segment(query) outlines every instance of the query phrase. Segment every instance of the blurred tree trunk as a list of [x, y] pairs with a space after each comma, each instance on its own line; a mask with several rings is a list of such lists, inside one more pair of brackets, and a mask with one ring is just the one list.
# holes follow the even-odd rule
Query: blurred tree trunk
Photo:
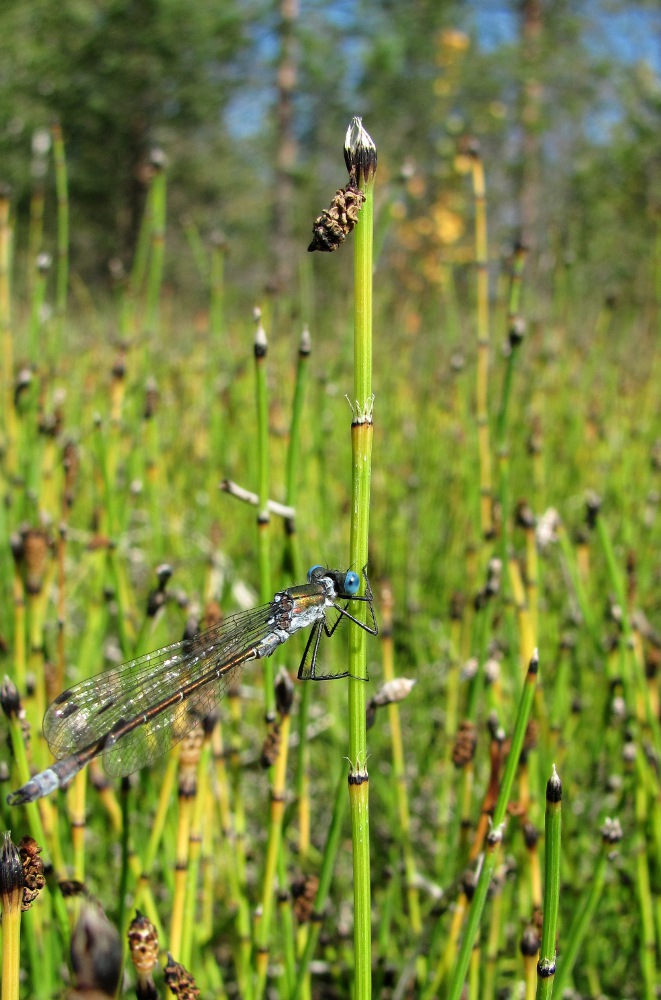
[[521, 103], [521, 122], [522, 136], [521, 159], [521, 183], [519, 197], [522, 242], [531, 249], [536, 248], [539, 241], [536, 232], [539, 216], [540, 186], [540, 111], [542, 88], [539, 78], [540, 46], [543, 25], [542, 0], [520, 0], [520, 21], [523, 74], [523, 83]]
[[277, 138], [276, 161], [276, 183], [274, 205], [274, 242], [275, 258], [273, 274], [276, 290], [281, 293], [290, 290], [293, 276], [292, 264], [296, 257], [293, 245], [293, 215], [295, 200], [295, 179], [294, 174], [297, 155], [297, 146], [294, 124], [294, 96], [297, 79], [297, 50], [295, 34], [296, 23], [299, 13], [298, 0], [281, 0], [279, 30], [280, 47], [277, 74], [277, 97], [276, 116]]

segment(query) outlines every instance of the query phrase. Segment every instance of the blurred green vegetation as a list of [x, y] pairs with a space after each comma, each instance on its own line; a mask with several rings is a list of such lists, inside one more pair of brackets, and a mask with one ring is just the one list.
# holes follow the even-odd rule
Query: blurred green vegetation
[[[351, 114], [361, 111], [378, 146], [374, 344], [375, 423], [369, 572], [386, 636], [369, 642], [370, 695], [391, 672], [418, 682], [396, 713], [379, 711], [369, 733], [375, 997], [446, 995], [462, 926], [532, 649], [539, 649], [540, 682], [472, 973], [470, 996], [518, 996], [531, 970], [519, 951], [523, 933], [539, 928], [545, 787], [554, 763], [564, 786], [557, 965], [573, 996], [654, 997], [657, 986], [661, 916], [660, 696], [661, 636], [661, 525], [659, 73], [622, 47], [605, 55], [623, 4], [502, 4], [512, 30], [488, 45], [475, 6], [455, 3], [302, 7], [299, 15], [266, 4], [92, 3], [31, 4], [6, 3], [0, 13], [2, 171], [13, 193], [0, 192], [0, 632], [3, 666], [23, 698], [32, 768], [49, 764], [39, 726], [45, 705], [65, 687], [114, 663], [181, 638], [185, 626], [258, 604], [256, 509], [219, 492], [225, 478], [258, 489], [252, 306], [260, 303], [269, 349], [266, 361], [271, 497], [283, 502], [299, 340], [305, 323], [313, 337], [296, 473], [296, 534], [274, 514], [269, 537], [274, 589], [298, 583], [293, 567], [347, 562], [351, 469], [351, 238], [333, 255], [307, 255], [312, 222], [346, 178], [339, 147]], [[55, 881], [74, 874], [118, 926], [139, 900], [160, 925], [160, 948], [169, 948], [181, 838], [190, 806], [169, 793], [174, 764], [166, 761], [119, 787], [83, 772], [70, 790], [38, 804], [54, 880], [24, 920], [21, 996], [60, 996], [77, 902], [64, 902]], [[251, 996], [269, 809], [269, 778], [256, 766], [265, 732], [258, 665], [243, 675], [241, 697], [226, 699], [201, 768], [204, 817], [200, 867], [187, 892], [189, 966], [205, 996]], [[320, 874], [347, 762], [346, 690], [342, 682], [306, 686], [307, 718], [296, 686], [288, 777], [277, 917], [269, 946], [269, 984], [280, 998], [296, 995], [290, 972], [303, 953], [307, 922], [293, 907], [292, 883]], [[347, 997], [352, 992], [351, 869], [343, 831], [308, 997]], [[68, 201], [57, 199], [49, 131], [30, 141], [56, 114], [67, 151]], [[476, 162], [486, 172], [487, 255], [476, 250]], [[277, 119], [293, 95], [275, 81], [294, 58], [297, 76], [293, 121]], [[0, 811], [18, 841], [37, 815], [5, 806]], [[146, 613], [163, 562], [173, 567], [159, 614]], [[17, 785], [16, 746], [2, 743], [3, 788]], [[478, 373], [488, 358], [487, 417], [478, 430]], [[302, 649], [293, 639], [276, 658], [294, 676]], [[600, 832], [609, 816], [623, 827], [619, 852]], [[456, 746], [473, 732], [474, 757], [462, 763]], [[342, 628], [321, 656], [344, 657]], [[67, 260], [70, 266], [66, 303], [56, 293]], [[57, 245], [69, 210], [71, 249]], [[484, 428], [493, 482], [485, 489]], [[163, 835], [149, 852], [161, 804]], [[494, 529], [483, 537], [485, 499]], [[573, 917], [592, 913], [588, 935]]]
[[[453, 0], [422, 0], [404, 5], [316, 3], [197, 3], [193, 11], [183, 0], [6, 2], [0, 10], [0, 180], [12, 184], [17, 213], [19, 250], [24, 248], [30, 195], [47, 165], [39, 154], [39, 138], [55, 117], [61, 123], [68, 151], [73, 213], [72, 266], [78, 276], [107, 280], [109, 260], [130, 262], [148, 183], [150, 150], [157, 145], [167, 153], [170, 178], [170, 254], [167, 273], [178, 289], [199, 290], [182, 229], [192, 218], [206, 240], [214, 230], [223, 229], [231, 247], [230, 272], [243, 291], [282, 284], [280, 255], [292, 256], [287, 289], [300, 270], [310, 222], [339, 181], [333, 169], [338, 138], [352, 114], [365, 114], [379, 128], [382, 178], [388, 177], [396, 207], [410, 219], [419, 250], [435, 240], [450, 258], [463, 246], [446, 213], [464, 212], [452, 173], [458, 138], [476, 136], [489, 163], [492, 246], [511, 242], [522, 230], [542, 254], [537, 268], [546, 279], [551, 259], [568, 252], [588, 267], [587, 280], [628, 294], [654, 227], [661, 194], [658, 165], [659, 67], [651, 41], [657, 28], [652, 4], [526, 0], [481, 5]], [[387, 240], [385, 261], [398, 270], [399, 241]], [[428, 232], [431, 205], [439, 210]], [[50, 197], [45, 212], [56, 211]]]

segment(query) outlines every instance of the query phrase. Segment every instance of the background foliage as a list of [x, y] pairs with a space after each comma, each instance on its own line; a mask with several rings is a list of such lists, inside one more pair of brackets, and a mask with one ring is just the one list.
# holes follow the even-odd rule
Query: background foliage
[[[369, 734], [373, 939], [362, 967], [374, 975], [372, 996], [447, 996], [509, 743], [531, 647], [540, 646], [540, 671], [503, 842], [470, 971], [471, 997], [534, 996], [540, 908], [551, 880], [543, 872], [544, 787], [555, 764], [563, 783], [558, 975], [574, 996], [655, 997], [661, 932], [661, 751], [660, 454], [661, 204], [659, 17], [655, 4], [596, 0], [357, 2], [121, 0], [8, 0], [0, 7], [0, 182], [0, 275], [0, 654], [24, 702], [3, 733], [0, 781], [14, 788], [51, 759], [39, 731], [45, 705], [70, 683], [174, 640], [186, 629], [247, 607], [304, 576], [310, 563], [345, 564], [350, 520], [351, 264], [357, 230], [336, 255], [307, 254], [312, 222], [345, 179], [340, 146], [350, 117], [361, 113], [380, 149], [375, 201], [374, 346], [375, 423], [369, 570], [384, 635], [369, 641], [370, 698], [388, 671], [417, 680], [406, 701], [379, 711]], [[239, 698], [227, 698], [202, 750], [197, 796], [174, 794], [176, 755], [110, 786], [93, 764], [70, 787], [21, 812], [0, 799], [5, 829], [34, 831], [53, 865], [50, 887], [25, 917], [21, 960], [3, 981], [39, 1000], [61, 993], [79, 901], [68, 897], [72, 873], [120, 930], [143, 900], [165, 947], [184, 957], [206, 996], [348, 997], [355, 985], [356, 949], [350, 939], [354, 880], [341, 812], [346, 805], [346, 690], [342, 683], [298, 685], [278, 753], [278, 780], [257, 765], [264, 734], [264, 687], [258, 667], [244, 672]], [[268, 452], [270, 497], [296, 500], [296, 534], [275, 515], [258, 542], [254, 508], [218, 492], [224, 476], [251, 490], [263, 485]], [[323, 928], [295, 905], [297, 885], [309, 905], [327, 868]], [[256, 321], [270, 344], [255, 379], [251, 352]], [[292, 638], [277, 659], [294, 677], [302, 649]], [[320, 655], [343, 664], [342, 628]], [[312, 355], [296, 359], [303, 324], [310, 324]], [[53, 155], [53, 117], [60, 122], [67, 156]]]
[[[25, 165], [34, 132], [60, 120], [67, 145], [75, 226], [73, 268], [84, 276], [105, 274], [111, 256], [129, 260], [144, 199], [149, 149], [160, 144], [169, 158], [174, 247], [182, 243], [181, 215], [194, 218], [206, 233], [220, 226], [230, 240], [233, 273], [266, 285], [274, 279], [277, 204], [285, 183], [296, 193], [286, 206], [286, 248], [297, 247], [297, 268], [311, 220], [339, 181], [327, 164], [350, 115], [361, 112], [381, 131], [380, 158], [398, 208], [416, 219], [434, 204], [442, 215], [435, 222], [449, 254], [462, 244], [452, 233], [452, 163], [459, 137], [478, 136], [488, 164], [493, 242], [511, 240], [531, 216], [539, 246], [554, 253], [570, 252], [590, 264], [592, 278], [616, 285], [632, 276], [655, 224], [654, 217], [661, 196], [658, 155], [661, 102], [654, 38], [659, 29], [653, 4], [554, 0], [482, 5], [459, 0], [419, 0], [401, 5], [364, 1], [358, 4], [304, 0], [299, 7], [262, 1], [186, 4], [183, 0], [7, 1], [0, 12], [0, 154], [3, 180], [12, 183], [21, 221], [25, 218], [32, 181]], [[177, 251], [169, 260], [169, 276], [180, 282], [192, 277]], [[293, 106], [286, 136], [279, 116], [284, 84]], [[405, 190], [396, 186], [402, 169], [412, 172]], [[285, 142], [292, 147], [282, 166], [278, 157]], [[261, 253], [254, 254], [254, 235], [261, 235]]]

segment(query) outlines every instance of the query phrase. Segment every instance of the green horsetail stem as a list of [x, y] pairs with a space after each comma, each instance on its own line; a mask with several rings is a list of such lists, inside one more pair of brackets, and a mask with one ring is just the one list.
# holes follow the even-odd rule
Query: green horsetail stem
[[[354, 408], [351, 429], [352, 455], [352, 492], [350, 545], [350, 566], [365, 567], [368, 561], [368, 545], [373, 427], [372, 358], [372, 287], [374, 208], [374, 184], [377, 162], [376, 146], [358, 118], [354, 118], [347, 131], [345, 142], [345, 159], [349, 172], [366, 197], [355, 230], [354, 281]], [[361, 629], [352, 629], [349, 651], [349, 792], [351, 812], [354, 874], [354, 1000], [371, 1000], [371, 915], [370, 854], [366, 711], [367, 649], [365, 632]], [[357, 611], [363, 621], [364, 608]]]
[[538, 679], [538, 655], [536, 650], [530, 661], [513, 731], [510, 748], [497, 802], [494, 810], [491, 830], [486, 839], [486, 849], [471, 904], [458, 957], [453, 972], [447, 996], [449, 1000], [459, 1000], [468, 971], [474, 944], [481, 922], [490, 882], [498, 860], [503, 837], [507, 806], [509, 801], [531, 711]]
[[562, 784], [553, 765], [552, 775], [547, 784], [546, 792], [545, 845], [545, 871], [542, 937], [539, 960], [537, 967], [538, 980], [536, 1000], [548, 1000], [552, 997], [556, 964], [556, 942], [560, 893], [561, 851], [561, 822]]
[[24, 882], [23, 869], [18, 850], [12, 841], [10, 832], [5, 832], [3, 845], [0, 849], [0, 905], [2, 912], [2, 1000], [19, 1000], [20, 950], [21, 909]]

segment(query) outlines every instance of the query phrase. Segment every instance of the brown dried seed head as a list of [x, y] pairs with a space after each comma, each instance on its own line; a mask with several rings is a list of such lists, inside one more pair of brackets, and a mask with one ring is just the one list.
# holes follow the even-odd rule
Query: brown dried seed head
[[64, 483], [64, 499], [67, 506], [71, 506], [73, 503], [80, 462], [78, 449], [76, 445], [73, 441], [68, 441], [65, 445], [63, 451], [63, 464], [65, 472]]
[[45, 884], [44, 865], [40, 855], [42, 849], [32, 837], [25, 836], [19, 841], [18, 848], [23, 867], [24, 879], [24, 887], [21, 908], [24, 911], [28, 910]]
[[453, 762], [457, 768], [461, 768], [465, 767], [473, 760], [477, 744], [477, 736], [474, 724], [468, 720], [463, 720], [458, 731], [452, 754]]
[[25, 571], [25, 584], [27, 592], [34, 595], [39, 594], [42, 589], [48, 552], [48, 537], [45, 531], [37, 529], [26, 529], [23, 533], [23, 547]]
[[145, 976], [151, 973], [157, 961], [158, 955], [158, 938], [155, 927], [144, 915], [137, 911], [136, 916], [129, 926], [128, 937], [131, 959], [138, 975]]
[[274, 765], [280, 753], [281, 741], [281, 733], [279, 725], [275, 722], [266, 736], [262, 747], [261, 758], [261, 766], [265, 769]]
[[143, 415], [145, 420], [149, 420], [153, 417], [158, 405], [160, 398], [159, 390], [156, 382], [153, 377], [149, 377], [146, 382], [145, 389], [145, 401]]
[[73, 879], [67, 879], [58, 881], [58, 886], [64, 898], [72, 898], [80, 896], [88, 898], [89, 894], [87, 889], [83, 882]]
[[300, 923], [306, 923], [310, 921], [314, 908], [314, 902], [317, 894], [319, 883], [317, 876], [311, 874], [300, 878], [292, 883], [291, 890], [293, 901], [293, 908], [296, 919]]
[[309, 253], [317, 250], [325, 252], [331, 252], [337, 249], [353, 229], [358, 221], [360, 211], [365, 200], [365, 194], [350, 180], [349, 184], [343, 189], [338, 189], [328, 209], [324, 209], [313, 225], [313, 239], [308, 248]]
[[529, 752], [537, 746], [539, 730], [539, 724], [535, 719], [529, 721], [526, 730], [524, 739], [523, 750], [525, 752]]
[[164, 971], [165, 980], [172, 994], [180, 1000], [198, 1000], [201, 996], [200, 990], [198, 989], [192, 976], [182, 965], [174, 961], [171, 955], [168, 953], [168, 961]]
[[466, 603], [465, 595], [460, 591], [456, 591], [451, 595], [450, 604], [450, 618], [454, 621], [461, 621], [463, 617]]
[[218, 603], [214, 601], [209, 601], [205, 607], [201, 624], [201, 628], [205, 630], [221, 623], [223, 619], [222, 609]]

